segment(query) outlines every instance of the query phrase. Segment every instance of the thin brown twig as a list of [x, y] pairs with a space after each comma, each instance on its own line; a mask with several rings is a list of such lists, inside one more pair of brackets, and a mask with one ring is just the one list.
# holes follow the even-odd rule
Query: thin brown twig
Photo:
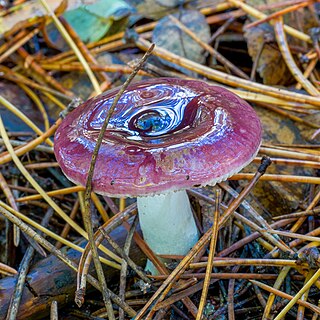
[[74, 97], [74, 94], [70, 91], [66, 89], [56, 80], [45, 71], [33, 58], [23, 47], [21, 47], [17, 49], [17, 51], [22, 58], [26, 69], [30, 68], [33, 71], [39, 76], [47, 83], [55, 89], [66, 95], [70, 97]]
[[92, 254], [99, 281], [102, 288], [102, 292], [103, 298], [108, 315], [108, 319], [115, 319], [113, 310], [109, 295], [107, 289], [108, 289], [105, 278], [99, 258], [96, 246], [95, 245], [94, 236], [92, 228], [91, 216], [90, 203], [91, 198], [92, 182], [94, 171], [94, 169], [100, 146], [109, 122], [109, 121], [118, 101], [132, 80], [140, 69], [143, 64], [152, 52], [154, 46], [152, 44], [140, 62], [135, 68], [121, 88], [117, 94], [111, 106], [100, 130], [95, 147], [93, 151], [92, 158], [91, 160], [86, 183], [86, 187], [84, 199], [84, 213], [83, 218], [85, 226], [87, 231]]
[[[37, 28], [33, 30], [33, 31], [26, 35], [20, 38], [18, 33], [17, 38], [18, 36], [19, 40], [8, 48], [0, 57], [0, 63], [2, 63], [7, 58], [11, 56], [16, 50], [22, 46], [27, 42], [39, 32], [39, 29]], [[23, 31], [19, 33], [23, 35], [24, 33], [24, 31]]]
[[[76, 296], [77, 302], [76, 300], [77, 305], [82, 305], [83, 301], [84, 290], [86, 286], [86, 280], [92, 256], [90, 249], [90, 244], [88, 243], [85, 248], [79, 262], [77, 277], [77, 291]], [[126, 208], [123, 212], [119, 212], [106, 222], [99, 228], [104, 228], [106, 232], [110, 232], [114, 229], [122, 224], [124, 220], [130, 217], [136, 213], [136, 202]], [[97, 231], [95, 234], [96, 247], [97, 245], [98, 247], [103, 240], [103, 236], [101, 232]]]
[[278, 216], [272, 217], [273, 220], [278, 220], [292, 218], [298, 218], [311, 215], [318, 215], [320, 212], [320, 208], [318, 207], [315, 208], [310, 210], [307, 210], [299, 212], [289, 214]]
[[[281, 291], [271, 287], [267, 285], [262, 283], [255, 280], [250, 280], [250, 282], [267, 291], [277, 295], [283, 298], [288, 300], [292, 300], [293, 296], [292, 296]], [[310, 303], [299, 299], [298, 301], [297, 299], [297, 303], [303, 305], [311, 310], [316, 313], [320, 314], [320, 308]]]
[[[16, 319], [18, 312], [20, 303], [22, 296], [22, 292], [25, 286], [25, 282], [35, 250], [32, 246], [29, 246], [24, 255], [19, 267], [18, 274], [15, 286], [15, 288], [11, 297], [10, 302], [7, 313], [7, 318], [5, 318], [9, 320]], [[42, 220], [41, 225], [45, 227], [49, 222], [54, 212], [52, 208], [49, 208], [46, 213]]]
[[[227, 300], [228, 308], [228, 319], [231, 320], [235, 320], [234, 307], [234, 289], [236, 279], [229, 279], [228, 290], [228, 296]], [[237, 273], [239, 272], [240, 266], [237, 265], [232, 268], [232, 272]]]
[[269, 21], [280, 16], [284, 16], [283, 15], [307, 6], [314, 1], [305, 1], [301, 3], [296, 4], [285, 8], [269, 15], [266, 17], [262, 19], [260, 19], [246, 25], [245, 28], [248, 29], [254, 27], [255, 27], [261, 24]]
[[[124, 302], [125, 300], [126, 280], [127, 273], [127, 269], [128, 263], [124, 260], [123, 259], [121, 266], [120, 276], [119, 287], [119, 296]], [[123, 249], [125, 254], [128, 255], [129, 253], [130, 248], [132, 240], [136, 227], [138, 223], [137, 215], [136, 215], [127, 236], [126, 241], [125, 239], [124, 249]], [[120, 308], [119, 311], [119, 320], [124, 320], [125, 315], [124, 310]]]
[[212, 268], [213, 266], [213, 261], [216, 249], [216, 245], [218, 236], [219, 225], [218, 220], [219, 222], [220, 206], [220, 201], [221, 191], [220, 189], [216, 189], [215, 196], [215, 206], [213, 219], [211, 240], [209, 247], [209, 254], [206, 269], [206, 275], [204, 280], [203, 287], [197, 314], [196, 320], [201, 320], [206, 301], [209, 287], [211, 280], [211, 276], [210, 278]]
[[[261, 181], [271, 181], [292, 182], [299, 183], [316, 184], [320, 184], [320, 178], [317, 177], [303, 176], [287, 175], [273, 174], [267, 174], [261, 178]], [[251, 180], [254, 178], [254, 174], [250, 173], [241, 173], [231, 176], [233, 177], [228, 178], [228, 180]]]
[[0, 273], [7, 276], [12, 276], [17, 274], [17, 270], [15, 270], [15, 269], [11, 267], [6, 265], [6, 264], [0, 262]]

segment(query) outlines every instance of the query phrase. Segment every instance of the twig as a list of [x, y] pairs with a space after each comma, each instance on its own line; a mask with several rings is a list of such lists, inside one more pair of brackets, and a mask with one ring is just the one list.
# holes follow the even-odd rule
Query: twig
[[8, 57], [12, 54], [19, 48], [25, 44], [27, 42], [39, 32], [39, 31], [38, 27], [31, 32], [20, 39], [13, 45], [8, 48], [0, 57], [0, 63], [1, 63]]
[[273, 230], [268, 230], [268, 232], [275, 234], [281, 235], [285, 237], [295, 238], [297, 239], [301, 239], [305, 241], [320, 242], [320, 238], [318, 237], [309, 236], [304, 234], [300, 234], [287, 231]]
[[115, 97], [101, 128], [97, 140], [92, 156], [88, 173], [86, 184], [86, 189], [84, 199], [84, 206], [85, 208], [83, 218], [86, 229], [88, 233], [89, 241], [94, 262], [100, 284], [102, 288], [102, 293], [109, 319], [115, 319], [109, 294], [108, 295], [106, 280], [99, 259], [97, 249], [95, 245], [94, 236], [92, 228], [91, 216], [90, 203], [91, 198], [92, 182], [94, 171], [95, 164], [102, 141], [110, 119], [115, 108], [120, 98], [137, 73], [141, 68], [143, 64], [152, 52], [155, 44], [151, 45], [146, 53], [139, 63], [135, 68], [121, 88]]
[[[47, 192], [47, 195], [51, 197], [57, 196], [60, 195], [64, 195], [73, 193], [86, 190], [84, 189], [86, 188], [80, 185], [76, 185], [78, 186], [74, 186], [52, 191]], [[26, 202], [34, 200], [42, 199], [42, 195], [40, 194], [34, 194], [36, 195], [31, 195], [23, 197], [16, 199], [17, 202]]]
[[246, 25], [245, 28], [248, 29], [254, 27], [255, 27], [261, 24], [269, 21], [273, 19], [288, 13], [294, 11], [299, 10], [297, 9], [303, 8], [309, 5], [309, 4], [313, 2], [309, 0], [310, 1], [305, 1], [301, 3], [290, 6], [271, 14], [266, 17], [262, 19], [260, 19]]
[[[15, 320], [17, 316], [20, 302], [21, 300], [22, 294], [25, 284], [25, 280], [27, 276], [29, 269], [31, 261], [34, 255], [34, 248], [31, 246], [29, 246], [24, 255], [19, 267], [17, 280], [13, 294], [11, 297], [6, 319], [9, 320]], [[53, 210], [51, 207], [46, 213], [42, 220], [41, 225], [45, 227], [49, 222], [53, 214]]]
[[[111, 64], [100, 66], [102, 65], [98, 65], [91, 63], [89, 63], [90, 68], [94, 71], [99, 72], [115, 72], [113, 73], [119, 72], [127, 74], [129, 74], [132, 72], [132, 68], [128, 66], [117, 64]], [[74, 62], [66, 64], [51, 63], [47, 63], [46, 61], [40, 65], [46, 70], [70, 71], [81, 71], [83, 70], [83, 66], [78, 62]], [[145, 76], [150, 75], [150, 73], [141, 70], [137, 73]]]
[[[261, 178], [261, 181], [273, 181], [290, 182], [301, 183], [316, 184], [320, 184], [320, 178], [317, 177], [303, 176], [285, 175], [273, 174], [267, 174]], [[250, 180], [254, 178], [254, 174], [250, 173], [239, 173], [227, 179], [230, 180]]]
[[289, 48], [284, 30], [282, 17], [277, 17], [279, 18], [274, 19], [274, 27], [276, 39], [282, 56], [293, 76], [310, 95], [315, 96], [319, 96], [320, 94], [318, 90], [310, 83], [308, 79], [306, 79], [301, 71], [297, 66], [293, 58]]
[[[53, 154], [53, 148], [51, 147], [46, 146], [42, 145], [37, 145], [31, 150], [40, 151], [47, 153]], [[15, 147], [27, 146], [26, 145], [26, 143], [22, 141], [14, 140], [9, 140], [11, 145]], [[3, 139], [1, 137], [0, 140], [0, 145], [4, 145]]]
[[315, 155], [308, 153], [303, 150], [299, 150], [299, 152], [296, 151], [284, 150], [277, 146], [277, 147], [267, 145], [263, 145], [262, 147], [261, 145], [259, 152], [265, 154], [271, 155], [273, 156], [284, 157], [288, 158], [304, 160], [315, 161], [320, 162], [320, 157], [319, 155]]
[[241, 192], [238, 197], [232, 203], [220, 218], [219, 221], [220, 228], [224, 225], [231, 215], [237, 208], [240, 204], [246, 195], [251, 191], [254, 186], [258, 181], [265, 173], [266, 168], [271, 164], [271, 160], [267, 157], [263, 157], [261, 163], [260, 167], [259, 167], [257, 172], [254, 176], [252, 180]]
[[[237, 7], [239, 7], [248, 14], [253, 16], [258, 19], [264, 19], [268, 16], [264, 14], [258, 10], [251, 6], [245, 3], [238, 0], [227, 0], [231, 3]], [[289, 26], [285, 25], [284, 28], [286, 32], [292, 36], [304, 41], [311, 43], [311, 37]]]
[[184, 32], [200, 45], [200, 46], [206, 50], [222, 64], [228, 68], [233, 71], [232, 72], [240, 77], [245, 79], [249, 79], [248, 75], [246, 74], [227, 59], [216, 50], [212, 47], [206, 43], [200, 40], [198, 36], [182, 23], [176, 18], [171, 15], [167, 16]]
[[298, 212], [284, 215], [272, 217], [273, 220], [278, 220], [292, 218], [298, 218], [307, 216], [312, 215], [319, 215], [320, 211], [320, 208], [319, 207], [309, 210]]
[[229, 26], [233, 23], [235, 19], [232, 17], [231, 17], [221, 26], [212, 34], [208, 42], [210, 44], [211, 44], [222, 34], [227, 30]]
[[50, 309], [50, 320], [56, 320], [60, 319], [58, 317], [58, 305], [57, 301], [53, 300], [55, 301], [52, 301]]
[[[290, 300], [294, 298], [294, 297], [281, 291], [264, 284], [255, 280], [250, 280], [250, 282], [267, 291], [277, 295], [288, 300]], [[305, 306], [314, 312], [320, 314], [320, 308], [308, 302], [297, 299], [297, 303]], [[279, 314], [275, 319], [281, 319]]]
[[[266, 266], [281, 267], [288, 266], [297, 268], [299, 267], [295, 260], [277, 259], [267, 259], [233, 258], [226, 258], [218, 257], [213, 259], [212, 263], [211, 263], [213, 267], [223, 267], [236, 265], [243, 266]], [[204, 262], [191, 263], [189, 266], [190, 269], [200, 269], [208, 266], [208, 261], [206, 261]]]
[[[254, 273], [248, 273], [230, 272], [226, 272], [220, 273], [212, 272], [210, 276], [211, 276], [212, 281], [213, 279], [220, 280], [225, 280], [234, 279], [238, 280], [242, 279], [265, 280], [276, 280], [278, 276], [278, 274]], [[191, 279], [189, 278], [204, 279], [205, 277], [205, 273], [186, 273], [181, 275], [180, 279]], [[162, 280], [167, 279], [168, 275], [152, 275], [148, 276], [156, 280]], [[301, 275], [291, 275], [291, 278], [295, 280], [303, 281], [305, 277]], [[159, 304], [157, 308], [159, 308]]]
[[[128, 263], [124, 260], [123, 259], [121, 266], [120, 276], [119, 287], [119, 296], [124, 302], [125, 300], [126, 280], [127, 273], [127, 269]], [[129, 253], [130, 248], [132, 240], [136, 227], [138, 223], [137, 215], [136, 215], [129, 231], [126, 240], [125, 239], [124, 249], [123, 249], [125, 254], [128, 255]], [[119, 320], [124, 320], [124, 310], [120, 308], [119, 311]]]
[[220, 199], [221, 191], [220, 189], [216, 189], [215, 196], [215, 207], [213, 220], [212, 231], [211, 239], [209, 249], [209, 253], [208, 260], [206, 268], [206, 275], [204, 280], [203, 287], [197, 314], [196, 320], [201, 320], [206, 301], [208, 291], [211, 280], [211, 272], [213, 265], [213, 260], [215, 253], [218, 234], [219, 226], [218, 220], [219, 222], [220, 206]]
[[0, 262], [0, 273], [7, 276], [12, 276], [17, 274], [17, 271], [15, 269]]

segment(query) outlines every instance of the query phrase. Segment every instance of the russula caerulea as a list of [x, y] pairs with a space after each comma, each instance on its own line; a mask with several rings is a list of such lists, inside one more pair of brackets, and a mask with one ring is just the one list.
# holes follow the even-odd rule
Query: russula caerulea
[[[98, 193], [114, 197], [137, 197], [140, 223], [145, 240], [155, 253], [185, 255], [198, 239], [198, 233], [185, 189], [197, 186], [213, 185], [228, 178], [250, 163], [256, 155], [261, 142], [261, 124], [254, 110], [244, 101], [226, 89], [209, 85], [204, 82], [169, 78], [159, 78], [135, 83], [129, 86], [120, 99], [110, 120], [98, 156], [92, 182], [93, 190]], [[117, 92], [118, 88], [102, 94], [84, 103], [66, 117], [56, 132], [54, 149], [57, 160], [66, 176], [75, 183], [85, 185], [92, 154], [100, 129]]]

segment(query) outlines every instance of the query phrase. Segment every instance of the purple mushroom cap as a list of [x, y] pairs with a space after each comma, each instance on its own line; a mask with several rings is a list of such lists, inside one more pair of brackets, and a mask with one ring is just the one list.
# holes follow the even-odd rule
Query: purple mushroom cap
[[[151, 195], [186, 189], [196, 186], [214, 185], [239, 171], [253, 160], [260, 146], [262, 130], [260, 120], [250, 105], [229, 91], [220, 87], [208, 85], [204, 82], [171, 78], [162, 78], [137, 82], [129, 86], [120, 99], [110, 120], [99, 151], [92, 181], [93, 190], [98, 193], [111, 196], [127, 196], [131, 197]], [[85, 185], [93, 150], [100, 130], [119, 88], [116, 88], [87, 101], [78, 107], [65, 118], [55, 134], [54, 151], [58, 162], [66, 176], [75, 183]]]

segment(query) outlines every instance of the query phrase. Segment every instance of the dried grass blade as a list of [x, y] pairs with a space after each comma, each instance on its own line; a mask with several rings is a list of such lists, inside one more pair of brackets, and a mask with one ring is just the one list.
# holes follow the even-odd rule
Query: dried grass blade
[[47, 0], [40, 0], [40, 1], [47, 12], [52, 18], [57, 28], [61, 34], [62, 36], [69, 45], [83, 66], [92, 84], [94, 89], [96, 92], [96, 94], [100, 94], [101, 90], [98, 82], [95, 76], [89, 66], [87, 62], [83, 56], [81, 52], [70, 36], [65, 28], [51, 9], [46, 1]]

